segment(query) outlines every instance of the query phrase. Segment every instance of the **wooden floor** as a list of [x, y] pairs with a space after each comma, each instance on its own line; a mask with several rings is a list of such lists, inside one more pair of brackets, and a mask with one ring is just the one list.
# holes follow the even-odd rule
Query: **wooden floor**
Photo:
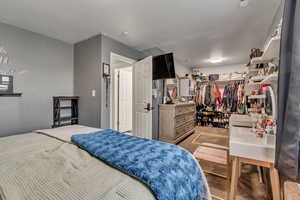
[[[239, 182], [238, 188], [238, 192], [236, 200], [269, 200], [269, 195], [266, 191], [266, 185], [259, 182], [257, 168], [250, 165], [242, 165], [242, 173]], [[207, 127], [197, 127], [195, 133], [190, 136], [180, 143], [178, 145], [182, 147], [193, 153], [199, 145], [198, 142], [204, 142], [206, 138], [205, 139], [205, 135], [210, 134], [225, 134], [223, 135], [229, 134], [228, 129], [224, 129]], [[209, 184], [210, 189], [213, 195], [220, 197], [224, 199], [226, 195], [226, 183], [225, 179], [215, 176], [211, 175], [207, 175], [207, 179]], [[221, 167], [207, 162], [201, 161], [200, 164], [202, 168], [211, 171], [216, 172], [220, 174], [226, 174], [226, 170]], [[219, 144], [228, 145], [228, 141], [224, 141], [221, 137], [212, 142]]]

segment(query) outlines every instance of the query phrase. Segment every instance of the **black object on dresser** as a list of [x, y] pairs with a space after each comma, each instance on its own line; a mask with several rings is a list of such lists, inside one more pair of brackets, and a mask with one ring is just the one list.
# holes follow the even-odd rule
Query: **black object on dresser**
[[78, 105], [79, 97], [77, 96], [55, 96], [57, 97], [53, 97], [53, 124], [52, 128], [53, 128], [70, 125], [78, 124], [78, 115], [79, 117], [78, 109]]

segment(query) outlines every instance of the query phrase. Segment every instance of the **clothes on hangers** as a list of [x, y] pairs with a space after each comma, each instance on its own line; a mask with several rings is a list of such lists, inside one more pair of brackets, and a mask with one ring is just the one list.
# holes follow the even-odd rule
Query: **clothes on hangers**
[[[230, 83], [227, 85], [225, 87], [222, 100], [223, 106], [224, 111], [232, 112], [237, 112], [239, 106], [240, 110], [241, 109], [243, 105], [241, 104], [245, 104], [245, 100], [244, 99], [245, 95], [244, 88], [244, 83], [240, 82], [233, 82], [235, 83]], [[242, 112], [244, 111], [239, 111]]]
[[237, 111], [240, 114], [245, 114], [246, 112], [246, 102], [245, 91], [245, 87], [244, 83], [240, 83], [242, 84], [239, 84], [238, 91], [238, 96]]
[[204, 104], [207, 106], [209, 106], [211, 102], [211, 85], [207, 85], [205, 91]]
[[204, 85], [200, 83], [199, 82], [196, 86], [196, 94], [195, 101], [196, 105], [199, 105], [204, 104], [204, 100], [205, 96], [206, 85]]

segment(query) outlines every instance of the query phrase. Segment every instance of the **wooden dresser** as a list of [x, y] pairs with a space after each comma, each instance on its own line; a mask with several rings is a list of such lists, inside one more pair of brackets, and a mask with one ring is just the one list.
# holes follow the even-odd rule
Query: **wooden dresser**
[[181, 103], [179, 104], [160, 104], [159, 107], [159, 140], [170, 143], [175, 144], [176, 144], [194, 132], [195, 128], [195, 104], [189, 103]]

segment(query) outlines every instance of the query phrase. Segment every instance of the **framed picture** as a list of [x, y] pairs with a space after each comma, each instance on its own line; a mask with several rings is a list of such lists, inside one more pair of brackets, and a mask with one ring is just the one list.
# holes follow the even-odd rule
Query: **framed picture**
[[103, 76], [106, 77], [110, 76], [110, 65], [106, 63], [103, 63]]
[[13, 76], [7, 75], [1, 75], [0, 73], [0, 94], [6, 94], [13, 93]]

